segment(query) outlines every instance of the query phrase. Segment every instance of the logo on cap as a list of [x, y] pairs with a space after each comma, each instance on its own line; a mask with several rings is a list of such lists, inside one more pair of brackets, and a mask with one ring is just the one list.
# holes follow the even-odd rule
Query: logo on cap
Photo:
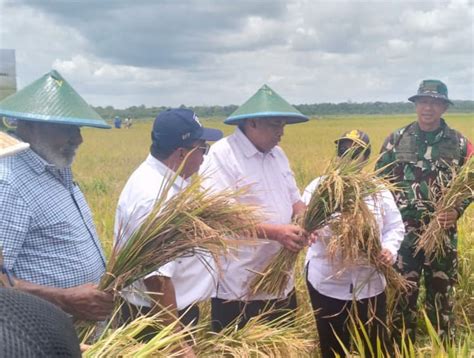
[[198, 123], [200, 127], [204, 127], [203, 126], [199, 120], [198, 116], [194, 113], [193, 115], [193, 119]]
[[349, 139], [355, 140], [360, 139], [359, 131], [357, 130], [352, 130], [352, 131], [346, 134], [345, 136], [348, 140]]

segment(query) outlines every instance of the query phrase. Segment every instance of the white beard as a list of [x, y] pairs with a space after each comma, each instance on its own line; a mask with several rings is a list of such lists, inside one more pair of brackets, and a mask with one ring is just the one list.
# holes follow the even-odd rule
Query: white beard
[[75, 155], [75, 150], [74, 154], [66, 156], [56, 151], [50, 147], [48, 143], [38, 141], [38, 143], [30, 143], [32, 149], [46, 161], [50, 164], [54, 165], [56, 168], [61, 169], [71, 166]]

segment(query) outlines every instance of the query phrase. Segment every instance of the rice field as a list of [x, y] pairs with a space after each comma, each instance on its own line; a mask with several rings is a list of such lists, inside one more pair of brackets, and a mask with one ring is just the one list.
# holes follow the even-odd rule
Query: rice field
[[[148, 154], [152, 121], [135, 121], [132, 129], [120, 129], [102, 130], [85, 128], [82, 132], [84, 140], [73, 167], [75, 178], [83, 190], [93, 213], [98, 232], [107, 255], [110, 253], [116, 204], [121, 191], [129, 176]], [[374, 161], [384, 139], [390, 132], [407, 124], [415, 119], [414, 115], [404, 116], [365, 116], [335, 117], [312, 120], [306, 123], [287, 126], [281, 145], [289, 159], [299, 187], [302, 190], [315, 177], [321, 174], [335, 151], [334, 139], [346, 131], [352, 129], [360, 129], [368, 133], [372, 142], [372, 159], [369, 165], [373, 166]], [[459, 321], [458, 328], [461, 335], [466, 334], [474, 328], [474, 236], [474, 207], [470, 207], [461, 220], [459, 231], [460, 278], [456, 291], [457, 300], [456, 313]], [[463, 133], [472, 141], [474, 140], [474, 114], [448, 114], [445, 117], [449, 124]], [[418, 337], [417, 352], [432, 356], [433, 338], [429, 336], [420, 314], [420, 327], [421, 333]], [[302, 254], [299, 259], [297, 283], [298, 299], [303, 312], [308, 312], [310, 306], [302, 276]], [[225, 134], [230, 134], [234, 127], [224, 125], [221, 119], [202, 119], [205, 126], [222, 129]], [[315, 329], [308, 328], [308, 336], [317, 340]]]

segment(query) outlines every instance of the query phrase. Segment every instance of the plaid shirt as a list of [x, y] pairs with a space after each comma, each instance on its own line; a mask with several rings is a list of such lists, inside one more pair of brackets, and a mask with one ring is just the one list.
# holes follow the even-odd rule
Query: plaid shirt
[[36, 284], [67, 288], [91, 282], [96, 284], [105, 271], [105, 261], [100, 243], [93, 222], [90, 210], [80, 189], [74, 182], [70, 168], [60, 170], [49, 164], [30, 149], [14, 156], [0, 159], [0, 242], [3, 246], [5, 267], [13, 272], [16, 277]]

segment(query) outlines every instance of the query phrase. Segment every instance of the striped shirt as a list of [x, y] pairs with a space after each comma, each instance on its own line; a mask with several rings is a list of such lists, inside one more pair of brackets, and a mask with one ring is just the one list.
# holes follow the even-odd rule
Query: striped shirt
[[58, 169], [46, 162], [30, 149], [17, 155], [0, 159], [0, 244], [3, 246], [5, 265], [19, 279], [42, 285], [66, 288], [88, 283], [98, 283], [105, 270], [105, 261], [92, 218], [91, 212], [80, 189], [73, 180], [71, 168]]

